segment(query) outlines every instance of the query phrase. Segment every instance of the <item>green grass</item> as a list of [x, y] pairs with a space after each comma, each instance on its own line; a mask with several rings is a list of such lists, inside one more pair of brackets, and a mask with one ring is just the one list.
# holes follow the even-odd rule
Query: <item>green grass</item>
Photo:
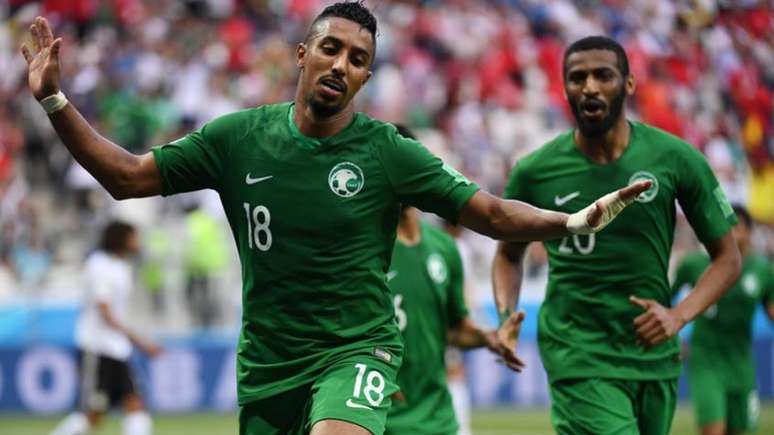
[[[474, 435], [535, 435], [552, 434], [548, 411], [544, 409], [499, 409], [475, 411], [473, 418]], [[191, 414], [189, 415], [161, 416], [154, 417], [154, 435], [206, 435], [237, 434], [237, 417], [232, 414]], [[59, 418], [10, 415], [0, 415], [0, 435], [46, 435], [56, 424]], [[696, 434], [691, 407], [683, 405], [679, 406], [671, 434], [680, 435]], [[774, 403], [768, 403], [762, 407], [759, 434], [774, 434]], [[121, 435], [120, 420], [118, 416], [111, 416], [94, 435]]]

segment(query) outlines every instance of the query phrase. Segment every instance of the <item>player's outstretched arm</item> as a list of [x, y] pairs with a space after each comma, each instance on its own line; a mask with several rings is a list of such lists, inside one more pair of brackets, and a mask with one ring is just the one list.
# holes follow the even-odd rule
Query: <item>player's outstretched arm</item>
[[98, 134], [88, 123], [71, 103], [67, 101], [60, 89], [59, 56], [62, 39], [54, 37], [46, 19], [38, 16], [30, 27], [30, 32], [33, 44], [32, 52], [25, 44], [20, 48], [28, 66], [28, 85], [33, 95], [43, 106], [49, 115], [50, 120], [60, 138], [77, 161], [103, 185], [114, 198], [119, 199], [157, 195], [162, 191], [162, 180], [151, 153], [140, 156], [132, 154]]
[[517, 242], [524, 242], [554, 239], [573, 234], [589, 234], [599, 231], [608, 224], [641, 193], [650, 188], [650, 181], [641, 181], [603, 196], [592, 204], [580, 211], [571, 215], [537, 208], [523, 202], [499, 198], [482, 191], [476, 192], [463, 208], [460, 215], [460, 224], [477, 232], [499, 240]]
[[637, 340], [646, 347], [652, 347], [677, 335], [681, 328], [718, 300], [738, 278], [741, 270], [741, 258], [735, 240], [730, 232], [724, 236], [705, 245], [712, 260], [710, 265], [701, 276], [690, 294], [674, 308], [668, 308], [661, 305], [656, 300], [638, 298], [635, 294], [629, 297], [631, 303], [642, 308], [645, 312], [634, 319], [634, 326], [636, 330]]

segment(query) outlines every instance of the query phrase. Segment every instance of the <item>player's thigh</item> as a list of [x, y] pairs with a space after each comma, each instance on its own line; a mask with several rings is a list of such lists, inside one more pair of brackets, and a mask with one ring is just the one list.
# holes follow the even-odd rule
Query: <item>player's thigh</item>
[[690, 396], [693, 403], [696, 421], [701, 428], [715, 423], [725, 422], [727, 413], [726, 399], [727, 400], [725, 388], [716, 373], [708, 368], [696, 367], [691, 367], [688, 373]]
[[110, 403], [109, 391], [112, 383], [110, 367], [106, 367], [106, 359], [102, 356], [95, 353], [84, 351], [79, 351], [78, 356], [79, 364], [80, 386], [79, 393], [80, 397], [79, 401], [81, 410], [88, 413], [102, 413], [108, 410]]
[[142, 404], [136, 384], [134, 374], [128, 361], [123, 361], [110, 358], [107, 358], [104, 366], [106, 379], [105, 383], [111, 405], [114, 406], [121, 404], [126, 405], [128, 398], [135, 408], [142, 408]]
[[727, 397], [727, 427], [728, 433], [734, 434], [753, 431], [757, 429], [760, 410], [760, 404], [757, 392], [756, 390], [737, 393], [729, 393]]
[[639, 432], [642, 435], [669, 435], [677, 403], [677, 379], [667, 379], [669, 380], [645, 381], [640, 381], [636, 403]]
[[356, 425], [376, 435], [384, 434], [386, 417], [391, 404], [390, 396], [399, 390], [395, 381], [398, 368], [397, 362], [389, 363], [373, 355], [357, 355], [341, 360], [330, 367], [317, 379], [312, 388], [312, 398], [308, 423], [308, 428], [314, 428], [317, 423], [327, 420], [336, 420]]
[[638, 428], [633, 405], [633, 393], [624, 381], [594, 378], [587, 379], [571, 379], [554, 382], [550, 387], [550, 394], [552, 402], [552, 423], [556, 432], [561, 435], [638, 435]]
[[264, 399], [251, 402], [240, 407], [239, 414], [239, 427], [240, 435], [304, 435], [305, 425], [308, 418], [310, 390], [310, 386], [305, 386]]

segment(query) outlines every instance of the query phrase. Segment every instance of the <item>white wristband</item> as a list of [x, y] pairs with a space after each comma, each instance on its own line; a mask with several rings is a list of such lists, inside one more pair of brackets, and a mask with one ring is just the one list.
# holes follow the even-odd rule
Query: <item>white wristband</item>
[[60, 91], [57, 93], [49, 96], [42, 99], [40, 102], [41, 105], [48, 115], [56, 112], [60, 110], [65, 107], [68, 103], [68, 101], [64, 94]]

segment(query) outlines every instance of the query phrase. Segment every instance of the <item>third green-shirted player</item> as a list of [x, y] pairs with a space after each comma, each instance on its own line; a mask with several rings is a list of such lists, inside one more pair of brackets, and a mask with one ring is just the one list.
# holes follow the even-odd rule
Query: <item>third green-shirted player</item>
[[[458, 434], [459, 426], [448, 387], [445, 359], [447, 344], [464, 349], [483, 347], [496, 350], [495, 331], [486, 331], [476, 325], [469, 316], [464, 297], [464, 274], [462, 260], [454, 238], [443, 230], [420, 220], [418, 210], [405, 206], [401, 211], [390, 267], [386, 275], [388, 286], [392, 292], [396, 317], [405, 347], [403, 362], [396, 381], [401, 391], [387, 414], [386, 435]], [[402, 136], [413, 138], [412, 133], [402, 125], [397, 128]]]
[[446, 379], [445, 354], [447, 344], [463, 348], [489, 347], [496, 350], [495, 332], [482, 330], [473, 323], [468, 314], [463, 295], [464, 276], [461, 259], [453, 238], [442, 230], [420, 220], [416, 209], [407, 206], [402, 211], [390, 268], [386, 276], [393, 295], [396, 317], [405, 346], [404, 360], [397, 377], [397, 383], [401, 391], [388, 413], [386, 435], [457, 434], [458, 425]]
[[[505, 197], [566, 211], [576, 210], [610, 186], [646, 179], [653, 183], [651, 188], [637, 197], [635, 203], [622, 213], [627, 218], [613, 222], [604, 233], [586, 236], [571, 236], [544, 242], [549, 256], [549, 285], [538, 317], [538, 337], [540, 354], [549, 379], [553, 426], [559, 434], [669, 434], [677, 396], [677, 379], [681, 369], [676, 333], [688, 322], [716, 301], [739, 275], [739, 254], [730, 232], [735, 216], [704, 157], [688, 143], [653, 127], [626, 119], [624, 109], [625, 98], [634, 92], [634, 78], [629, 74], [627, 56], [619, 44], [606, 37], [587, 37], [574, 43], [564, 52], [564, 90], [578, 125], [517, 162], [505, 190]], [[695, 292], [676, 307], [671, 307], [671, 291], [667, 275], [678, 201], [696, 233], [711, 254], [711, 265], [699, 280]], [[507, 316], [517, 303], [525, 244], [500, 243], [493, 267], [494, 288], [498, 309]]]
[[[399, 136], [393, 126], [354, 111], [353, 98], [369, 79], [376, 46], [376, 19], [360, 1], [331, 4], [314, 20], [304, 41], [297, 45], [298, 82], [294, 102], [257, 107], [221, 117], [185, 137], [138, 157], [96, 133], [59, 89], [59, 49], [63, 40], [54, 38], [46, 19], [38, 16], [30, 29], [34, 48], [21, 47], [28, 66], [28, 85], [71, 154], [117, 199], [183, 192], [208, 188], [218, 191], [234, 237], [242, 266], [243, 319], [237, 353], [237, 378], [241, 434], [279, 434], [350, 435], [382, 433], [402, 356], [402, 346], [385, 277], [394, 242], [400, 204], [413, 205], [495, 238], [513, 241], [543, 240], [574, 234], [590, 234], [601, 229], [651, 184], [644, 181], [608, 194], [579, 212], [569, 214], [539, 209], [518, 201], [505, 201], [488, 194], [444, 164], [419, 143]], [[497, 349], [508, 361], [513, 349]], [[609, 184], [609, 190], [628, 185], [625, 181]]]
[[[688, 360], [688, 374], [691, 396], [702, 435], [716, 435], [735, 434], [754, 430], [757, 426], [759, 404], [755, 384], [755, 370], [752, 351], [752, 325], [755, 309], [762, 304], [769, 318], [774, 322], [774, 269], [768, 258], [750, 252], [750, 232], [752, 228], [752, 221], [746, 210], [738, 206], [734, 208], [739, 221], [733, 229], [735, 239], [743, 256], [742, 270], [739, 278], [730, 290], [719, 300], [694, 321]], [[685, 285], [693, 287], [711, 261], [706, 254], [697, 252], [684, 257], [678, 267], [673, 285], [675, 292]]]

